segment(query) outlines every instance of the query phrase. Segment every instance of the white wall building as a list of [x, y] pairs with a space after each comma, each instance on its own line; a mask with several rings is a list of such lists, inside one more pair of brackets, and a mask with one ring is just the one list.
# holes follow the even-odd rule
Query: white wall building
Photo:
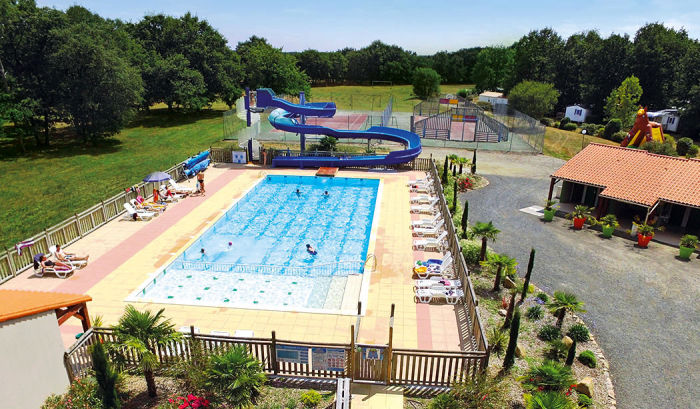
[[565, 117], [569, 118], [573, 122], [581, 123], [585, 122], [587, 116], [589, 112], [589, 110], [580, 106], [576, 105], [566, 106]]
[[478, 100], [481, 102], [488, 102], [493, 105], [500, 104], [507, 104], [508, 100], [503, 93], [487, 91], [480, 94]]
[[657, 122], [661, 124], [664, 131], [676, 132], [678, 128], [679, 124], [680, 115], [677, 109], [664, 109], [664, 110], [653, 112], [649, 112], [647, 113], [649, 120]]

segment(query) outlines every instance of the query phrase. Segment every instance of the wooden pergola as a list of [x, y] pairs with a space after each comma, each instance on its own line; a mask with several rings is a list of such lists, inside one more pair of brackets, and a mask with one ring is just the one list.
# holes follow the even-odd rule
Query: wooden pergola
[[84, 331], [87, 331], [91, 326], [88, 310], [87, 302], [92, 301], [91, 297], [87, 295], [52, 292], [17, 290], [0, 290], [0, 297], [3, 301], [0, 305], [0, 322], [21, 318], [53, 310], [55, 312], [59, 326], [66, 322], [69, 318], [74, 317], [80, 320]]

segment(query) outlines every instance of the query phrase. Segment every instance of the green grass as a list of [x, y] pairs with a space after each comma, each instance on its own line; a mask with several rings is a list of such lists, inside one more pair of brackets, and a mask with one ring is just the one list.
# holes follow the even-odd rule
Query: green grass
[[[129, 186], [140, 182], [145, 175], [154, 171], [165, 170], [192, 155], [213, 145], [222, 145], [222, 110], [209, 110], [196, 114], [169, 113], [162, 109], [156, 109], [147, 114], [140, 115], [126, 130], [96, 146], [85, 146], [67, 134], [68, 128], [58, 130], [50, 148], [44, 149], [31, 148], [27, 155], [19, 156], [13, 139], [0, 139], [0, 172], [5, 178], [0, 196], [3, 205], [0, 211], [0, 246], [6, 248], [64, 220], [75, 213], [80, 212], [118, 193]], [[33, 145], [33, 138], [27, 143]]]
[[[312, 96], [311, 101], [320, 102], [332, 101], [336, 103], [338, 109], [347, 110], [364, 110], [381, 111], [385, 108], [390, 96], [394, 96], [394, 111], [411, 112], [414, 106], [421, 101], [412, 95], [412, 85], [396, 85], [394, 86], [346, 86], [316, 87], [312, 88]], [[455, 94], [460, 89], [474, 87], [470, 84], [465, 85], [441, 85], [441, 92]]]
[[590, 143], [596, 143], [619, 146], [620, 144], [606, 139], [588, 135], [584, 137], [580, 132], [566, 131], [557, 128], [547, 127], [546, 129], [544, 145], [544, 154], [562, 159], [568, 160], [579, 152]]

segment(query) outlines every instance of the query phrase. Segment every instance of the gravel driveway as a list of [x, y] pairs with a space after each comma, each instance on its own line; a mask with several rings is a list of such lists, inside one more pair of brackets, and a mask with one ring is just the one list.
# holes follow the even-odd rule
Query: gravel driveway
[[[567, 220], [557, 218], [551, 223], [545, 223], [535, 216], [520, 212], [521, 208], [542, 204], [548, 192], [550, 174], [565, 162], [545, 156], [531, 156], [480, 152], [478, 160], [479, 170], [491, 183], [486, 188], [461, 195], [470, 201], [470, 222], [492, 220], [501, 233], [493, 247], [496, 251], [516, 257], [524, 271], [531, 245], [538, 250], [532, 282], [548, 291], [563, 290], [575, 293], [586, 303], [587, 313], [580, 315], [591, 328], [610, 363], [610, 368], [619, 408], [700, 408], [700, 280], [700, 259], [684, 262], [676, 260], [677, 249], [655, 243], [645, 250], [636, 248], [632, 241], [619, 238], [603, 239], [595, 231], [573, 231]], [[443, 158], [446, 151], [433, 150], [434, 157]], [[605, 385], [595, 385], [601, 390]]]

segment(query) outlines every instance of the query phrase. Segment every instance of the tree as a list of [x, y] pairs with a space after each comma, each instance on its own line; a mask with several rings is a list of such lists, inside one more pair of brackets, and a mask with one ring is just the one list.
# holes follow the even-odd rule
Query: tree
[[487, 241], [490, 240], [495, 243], [497, 235], [500, 233], [500, 230], [496, 229], [491, 220], [487, 223], [482, 222], [478, 222], [473, 226], [471, 227], [471, 231], [474, 236], [480, 237], [482, 241], [482, 245], [480, 255], [480, 261], [485, 261], [486, 255]]
[[448, 179], [448, 156], [446, 156], [443, 168], [443, 172], [441, 178], [441, 182], [443, 186], [446, 186]]
[[260, 392], [267, 379], [260, 362], [248, 352], [245, 345], [237, 345], [221, 354], [211, 355], [209, 364], [205, 370], [207, 379], [206, 386], [220, 394], [235, 408], [245, 408], [250, 406], [254, 399]]
[[621, 131], [622, 129], [622, 122], [620, 119], [614, 118], [609, 120], [609, 122], [605, 125], [604, 132], [604, 137], [607, 139], [612, 139], [612, 136], [616, 133]]
[[551, 28], [545, 28], [540, 30], [532, 31], [518, 41], [514, 46], [515, 53], [514, 82], [515, 83], [527, 80], [548, 83], [554, 83], [557, 74], [556, 63], [561, 56], [564, 47], [564, 43], [561, 37]]
[[486, 260], [481, 262], [480, 264], [488, 268], [496, 270], [496, 274], [492, 291], [496, 292], [501, 290], [500, 288], [503, 270], [508, 270], [514, 268], [517, 264], [516, 259], [506, 255], [494, 254], [489, 254]]
[[440, 93], [440, 77], [435, 70], [428, 68], [417, 68], [414, 72], [412, 83], [413, 87], [413, 93], [421, 99], [427, 99]]
[[576, 355], [577, 341], [578, 340], [574, 339], [572, 344], [569, 349], [565, 363], [565, 365], [570, 366], [573, 364]]
[[468, 200], [465, 200], [465, 201], [461, 222], [461, 227], [464, 234], [466, 235], [468, 227], [468, 220], [469, 204]]
[[697, 139], [700, 133], [700, 43], [695, 42], [690, 45], [686, 54], [680, 62], [679, 67], [679, 94], [677, 98], [679, 109], [681, 116], [680, 120], [682, 125], [682, 136]]
[[476, 58], [476, 61], [472, 70], [471, 78], [475, 85], [477, 92], [500, 89], [508, 89], [511, 83], [515, 61], [514, 59], [515, 53], [512, 48], [498, 47], [487, 47], [480, 51]]
[[606, 102], [605, 109], [607, 120], [615, 118], [620, 120], [624, 129], [630, 128], [634, 122], [636, 113], [639, 108], [638, 104], [643, 92], [642, 88], [637, 77], [632, 76], [625, 79], [617, 89], [612, 91]]
[[521, 302], [523, 302], [527, 296], [529, 289], [530, 282], [531, 276], [534, 266], [535, 254], [536, 252], [534, 248], [531, 248], [526, 275], [525, 278], [521, 298]]
[[458, 186], [456, 178], [455, 178], [453, 182], [453, 195], [452, 214], [456, 214], [457, 209], [458, 197], [457, 198], [458, 190]]
[[280, 49], [272, 46], [263, 38], [253, 36], [248, 41], [238, 43], [236, 50], [240, 57], [243, 73], [244, 83], [252, 89], [265, 87], [272, 88], [276, 93], [294, 95], [304, 90], [309, 95], [311, 90], [308, 76], [297, 67], [296, 59], [293, 55], [285, 53]]
[[118, 372], [113, 370], [101, 342], [97, 342], [89, 348], [93, 363], [93, 367], [100, 397], [105, 408], [110, 409], [117, 409], [121, 408], [121, 404], [119, 398], [116, 388], [116, 384], [119, 376]]
[[476, 159], [477, 161], [476, 154], [476, 148], [473, 153], [473, 157], [471, 167], [471, 173], [474, 174], [476, 173]]
[[529, 81], [523, 81], [515, 86], [511, 91], [509, 95], [508, 102], [510, 106], [534, 118], [541, 118], [552, 111], [557, 101], [560, 94], [551, 83], [544, 83]]
[[119, 323], [112, 328], [116, 341], [107, 344], [109, 350], [115, 354], [118, 363], [123, 366], [127, 360], [127, 356], [131, 355], [137, 358], [140, 370], [143, 372], [147, 385], [149, 397], [155, 397], [157, 393], [154, 375], [154, 371], [159, 365], [158, 358], [156, 354], [156, 345], [164, 346], [171, 342], [180, 341], [181, 334], [175, 331], [174, 327], [170, 320], [163, 317], [164, 308], [154, 314], [149, 310], [141, 312], [131, 305], [127, 305], [124, 315], [120, 318]]
[[504, 360], [504, 369], [510, 369], [514, 365], [515, 361], [515, 351], [517, 347], [517, 343], [519, 332], [520, 322], [521, 318], [521, 314], [519, 310], [516, 310], [514, 314], [512, 322], [510, 328], [509, 338], [509, 342]]
[[550, 311], [557, 316], [557, 326], [561, 327], [566, 314], [568, 311], [572, 314], [579, 312], [587, 312], [583, 308], [584, 302], [578, 300], [575, 294], [559, 291], [555, 291], [552, 300], [547, 305]]
[[332, 67], [329, 53], [322, 53], [316, 50], [308, 49], [296, 55], [297, 63], [300, 69], [306, 73], [312, 81], [322, 81], [324, 82], [330, 79], [331, 75], [331, 69]]
[[[584, 102], [582, 97], [584, 88], [591, 83], [591, 74], [592, 70], [599, 70], [599, 67], [595, 67], [591, 66], [590, 62], [599, 50], [603, 41], [598, 32], [594, 30], [571, 35], [567, 40], [560, 55], [555, 60], [555, 64], [557, 73], [554, 82], [554, 86], [561, 94], [556, 109], [559, 110], [564, 108], [569, 105], [578, 104]], [[609, 91], [603, 95], [607, 96]]]
[[516, 303], [515, 300], [517, 293], [518, 292], [515, 289], [511, 290], [511, 297], [507, 311], [503, 326], [503, 328], [509, 328], [511, 325], [512, 320], [514, 311], [516, 307], [515, 306]]
[[[591, 48], [587, 60], [583, 63], [584, 75], [581, 87], [581, 96], [584, 104], [591, 108], [592, 114], [602, 119], [607, 96], [626, 78], [632, 74], [633, 56], [633, 47], [628, 35], [613, 34], [599, 43], [595, 41], [591, 44]], [[615, 70], [601, 69], [599, 67], [606, 67], [614, 64]]]

